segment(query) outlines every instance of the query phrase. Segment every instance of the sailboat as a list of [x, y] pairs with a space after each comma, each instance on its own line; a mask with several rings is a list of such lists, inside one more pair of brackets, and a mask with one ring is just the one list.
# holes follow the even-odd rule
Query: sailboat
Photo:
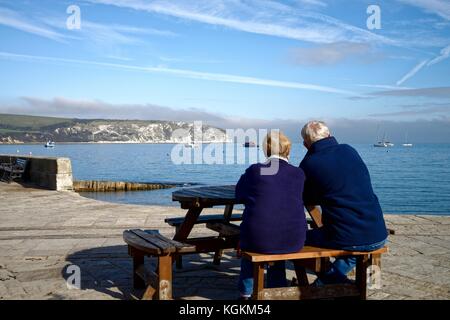
[[392, 147], [395, 145], [393, 143], [387, 140], [386, 139], [386, 134], [384, 133], [383, 139], [374, 144], [374, 147], [381, 147], [385, 148]]
[[408, 142], [408, 134], [406, 134], [405, 137], [405, 143], [402, 144], [403, 147], [412, 147], [413, 145], [413, 144]]

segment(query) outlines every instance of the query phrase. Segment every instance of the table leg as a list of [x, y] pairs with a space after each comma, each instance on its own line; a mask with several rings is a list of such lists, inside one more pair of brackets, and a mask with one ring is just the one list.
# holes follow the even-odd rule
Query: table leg
[[203, 209], [202, 207], [198, 208], [190, 208], [187, 213], [185, 217], [184, 221], [181, 225], [178, 231], [175, 235], [174, 238], [175, 241], [179, 241], [181, 242], [187, 239], [195, 224], [200, 214]]
[[[234, 205], [226, 205], [224, 212], [224, 220], [227, 222], [229, 222], [231, 218]], [[216, 265], [220, 265], [220, 261], [223, 254], [223, 250], [221, 249], [220, 249], [215, 252], [213, 263]], [[224, 236], [221, 234], [219, 234], [219, 236]]]
[[[182, 255], [180, 254], [181, 255], [176, 255], [174, 256], [176, 261], [176, 267], [177, 269], [181, 269], [183, 268]], [[175, 235], [176, 234], [178, 234], [180, 227], [181, 226], [177, 226], [176, 229]]]
[[307, 276], [305, 267], [301, 264], [300, 260], [295, 260], [293, 261], [298, 284], [298, 286], [308, 286], [309, 284], [309, 282]]

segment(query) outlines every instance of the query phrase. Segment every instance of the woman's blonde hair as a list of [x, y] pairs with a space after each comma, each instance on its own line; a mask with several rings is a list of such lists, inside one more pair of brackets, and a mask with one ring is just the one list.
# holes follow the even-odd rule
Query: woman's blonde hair
[[291, 147], [291, 142], [288, 137], [281, 132], [282, 131], [273, 130], [268, 133], [263, 142], [263, 148], [264, 152], [267, 157], [274, 156], [278, 156], [288, 158], [290, 153]]

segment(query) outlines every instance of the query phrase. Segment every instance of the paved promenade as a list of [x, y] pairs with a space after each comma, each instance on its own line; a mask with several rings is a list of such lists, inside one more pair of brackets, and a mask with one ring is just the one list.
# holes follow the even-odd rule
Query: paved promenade
[[[131, 228], [159, 229], [163, 235], [172, 236], [174, 230], [163, 222], [165, 217], [184, 216], [185, 212], [178, 208], [113, 204], [84, 198], [73, 192], [60, 192], [27, 188], [14, 184], [0, 183], [0, 299], [134, 299], [142, 294], [131, 289], [131, 263], [122, 239], [122, 230]], [[388, 226], [396, 230], [396, 235], [390, 237], [390, 251], [382, 261], [382, 289], [369, 291], [369, 299], [450, 299], [450, 216], [385, 215]], [[176, 270], [174, 276], [174, 298], [193, 299], [236, 299], [236, 285], [239, 268], [239, 261], [230, 250], [225, 256], [220, 267], [211, 265], [212, 255], [192, 256], [185, 258], [185, 268], [180, 271]], [[68, 289], [65, 279], [68, 275], [64, 269], [71, 264], [81, 267], [81, 289]], [[211, 234], [201, 226], [193, 230], [196, 235]], [[288, 270], [288, 276], [293, 277], [293, 270]]]

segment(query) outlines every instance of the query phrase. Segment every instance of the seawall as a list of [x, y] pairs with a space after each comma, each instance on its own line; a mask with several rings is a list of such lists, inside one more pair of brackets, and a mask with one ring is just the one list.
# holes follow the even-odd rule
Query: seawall
[[18, 158], [27, 160], [27, 164], [24, 176], [24, 182], [38, 186], [47, 189], [60, 191], [73, 190], [73, 178], [71, 162], [69, 158], [55, 157], [45, 157], [21, 155], [11, 155], [5, 154], [0, 156], [0, 163], [14, 163]]
[[149, 190], [166, 189], [174, 187], [174, 185], [150, 183], [135, 183], [131, 182], [109, 181], [74, 181], [73, 186], [74, 191], [79, 192], [105, 192], [128, 191], [142, 191]]

